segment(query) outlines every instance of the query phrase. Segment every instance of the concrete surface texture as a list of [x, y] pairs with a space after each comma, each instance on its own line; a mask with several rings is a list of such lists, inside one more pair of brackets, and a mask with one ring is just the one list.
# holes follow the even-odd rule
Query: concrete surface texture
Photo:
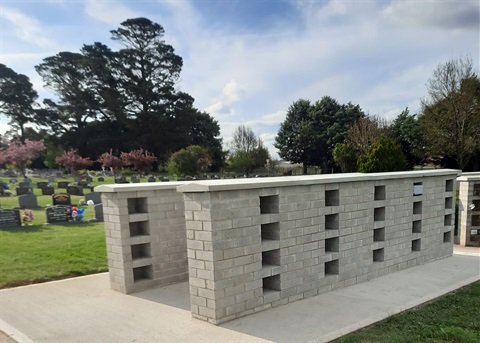
[[126, 295], [110, 289], [108, 273], [4, 290], [0, 291], [0, 329], [9, 337], [20, 343], [27, 342], [228, 342], [326, 342], [449, 292], [462, 286], [480, 279], [480, 253], [478, 248], [462, 248], [459, 253], [451, 257], [410, 268], [362, 283], [336, 290], [248, 316], [217, 326], [192, 318], [190, 311], [189, 289], [187, 282]]

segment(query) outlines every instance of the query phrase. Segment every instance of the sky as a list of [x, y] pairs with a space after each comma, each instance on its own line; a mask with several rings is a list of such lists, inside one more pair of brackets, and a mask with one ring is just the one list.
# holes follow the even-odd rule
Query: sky
[[[265, 143], [274, 157], [279, 157], [272, 143], [290, 105], [301, 98], [316, 101], [329, 95], [339, 102], [358, 104], [365, 113], [392, 120], [407, 107], [414, 113], [419, 113], [421, 99], [428, 97], [426, 84], [438, 65], [454, 58], [470, 56], [478, 74], [480, 54], [480, 0], [386, 0], [382, 1], [354, 0], [105, 0], [0, 0], [0, 62], [30, 78], [41, 99], [55, 97], [33, 68], [45, 58], [63, 51], [78, 52], [83, 45], [99, 42], [115, 47], [110, 38], [110, 31], [119, 27], [121, 22], [129, 18], [146, 17], [164, 27], [166, 40], [183, 59], [183, 68], [177, 88], [195, 97], [194, 107], [209, 112], [219, 123], [224, 143], [230, 142], [235, 128], [241, 125], [249, 126]], [[0, 132], [6, 132], [8, 120], [0, 117]]]

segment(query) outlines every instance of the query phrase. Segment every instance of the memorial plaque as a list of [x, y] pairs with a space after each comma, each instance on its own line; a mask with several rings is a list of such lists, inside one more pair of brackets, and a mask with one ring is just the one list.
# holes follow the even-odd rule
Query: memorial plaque
[[48, 186], [48, 183], [46, 182], [37, 182], [37, 188], [41, 189]]
[[136, 178], [137, 177], [132, 177], [131, 180], [132, 183], [140, 183], [140, 179]]
[[32, 189], [30, 188], [18, 187], [20, 188], [16, 188], [16, 192], [17, 196], [28, 194], [31, 194], [32, 193]]
[[85, 201], [88, 202], [90, 200], [92, 200], [94, 203], [95, 204], [101, 203], [101, 194], [97, 192], [92, 192], [90, 193], [85, 195]]
[[68, 186], [67, 189], [67, 193], [71, 195], [84, 195], [83, 191], [83, 187], [79, 186]]
[[153, 176], [152, 176], [148, 178], [148, 182], [156, 182], [156, 178]]
[[19, 206], [22, 208], [38, 208], [37, 196], [34, 194], [25, 194], [18, 197]]
[[42, 195], [53, 195], [55, 192], [53, 187], [48, 186], [43, 188], [42, 189]]
[[69, 183], [70, 182], [60, 181], [62, 182], [58, 182], [57, 187], [60, 188], [66, 189], [68, 187]]
[[19, 185], [20, 188], [28, 188], [30, 187], [30, 183], [28, 182], [22, 181], [24, 182], [20, 182]]
[[21, 220], [20, 212], [17, 208], [17, 210], [13, 209], [10, 210], [6, 209], [0, 209], [0, 229], [11, 228], [19, 227], [22, 225]]
[[52, 195], [52, 201], [53, 205], [65, 205], [69, 206], [71, 205], [71, 201], [70, 196], [68, 193], [57, 193]]
[[57, 223], [68, 222], [72, 221], [72, 217], [71, 208], [70, 206], [58, 205], [54, 205], [56, 206], [50, 206], [45, 209], [46, 213], [47, 223]]

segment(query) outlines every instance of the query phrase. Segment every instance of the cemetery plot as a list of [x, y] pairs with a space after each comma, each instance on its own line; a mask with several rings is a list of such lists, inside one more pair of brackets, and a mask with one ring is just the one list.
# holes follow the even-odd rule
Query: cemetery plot
[[63, 223], [72, 221], [72, 211], [70, 206], [60, 205], [56, 205], [54, 206], [50, 206], [45, 209], [47, 221], [47, 223]]

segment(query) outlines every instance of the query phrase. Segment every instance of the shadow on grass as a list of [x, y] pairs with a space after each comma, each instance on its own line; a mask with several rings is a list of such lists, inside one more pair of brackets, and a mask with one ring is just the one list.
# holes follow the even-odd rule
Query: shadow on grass
[[12, 234], [25, 233], [30, 233], [47, 232], [57, 228], [72, 229], [83, 229], [92, 227], [99, 222], [87, 223], [89, 222], [68, 222], [70, 223], [54, 224], [49, 224], [41, 225], [43, 224], [31, 225], [24, 225], [20, 227], [12, 228], [8, 228], [0, 229], [0, 231]]

